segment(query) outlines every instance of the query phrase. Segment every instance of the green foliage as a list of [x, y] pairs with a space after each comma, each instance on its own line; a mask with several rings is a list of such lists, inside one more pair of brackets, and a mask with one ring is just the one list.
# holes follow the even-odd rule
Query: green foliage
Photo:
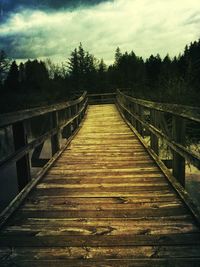
[[95, 84], [97, 71], [96, 66], [96, 60], [94, 56], [84, 50], [81, 43], [80, 44], [77, 50], [77, 48], [72, 52], [68, 62], [68, 69], [70, 80], [75, 91], [82, 91], [86, 89], [86, 87], [89, 92], [95, 89]]
[[162, 60], [159, 54], [155, 56], [152, 55], [144, 61], [142, 58], [137, 56], [133, 51], [122, 53], [119, 47], [115, 51], [114, 65], [106, 66], [102, 58], [99, 62], [92, 54], [84, 50], [81, 42], [78, 48], [73, 50], [68, 60], [67, 65], [56, 65], [49, 59], [44, 62], [36, 59], [22, 63], [18, 66], [15, 61], [11, 64], [4, 52], [0, 50], [0, 87], [2, 94], [0, 102], [0, 108], [2, 112], [20, 109], [62, 101], [71, 98], [85, 90], [91, 93], [98, 93], [113, 92], [118, 88], [125, 89], [129, 94], [139, 98], [147, 99], [155, 101], [176, 103], [199, 106], [200, 100], [200, 40], [185, 47], [184, 53], [172, 59], [167, 55]]

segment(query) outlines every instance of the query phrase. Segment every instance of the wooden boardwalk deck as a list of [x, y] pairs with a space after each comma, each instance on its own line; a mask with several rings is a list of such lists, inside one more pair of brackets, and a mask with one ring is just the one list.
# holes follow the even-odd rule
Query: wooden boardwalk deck
[[69, 146], [32, 192], [26, 200], [8, 221], [0, 233], [0, 266], [38, 266], [75, 266], [146, 266], [150, 267], [163, 266], [200, 266], [200, 230], [189, 210], [169, 183], [167, 179], [134, 134], [120, 117], [115, 105], [97, 105], [89, 107], [88, 113], [83, 126]]

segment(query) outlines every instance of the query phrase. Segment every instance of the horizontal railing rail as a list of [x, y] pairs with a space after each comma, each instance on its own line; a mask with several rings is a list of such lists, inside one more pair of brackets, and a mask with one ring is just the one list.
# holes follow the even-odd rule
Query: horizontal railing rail
[[89, 104], [110, 104], [115, 103], [116, 95], [116, 93], [103, 93], [99, 94], [88, 94], [89, 102]]
[[14, 123], [26, 120], [49, 113], [56, 111], [56, 112], [60, 110], [66, 109], [66, 108], [78, 105], [80, 103], [86, 98], [87, 92], [84, 92], [81, 97], [80, 97], [75, 100], [64, 102], [57, 104], [51, 105], [35, 108], [8, 113], [0, 115], [0, 128], [3, 128]]
[[[13, 145], [13, 151], [1, 159], [0, 160], [0, 172], [11, 164], [16, 164], [16, 174], [19, 192], [31, 181], [31, 166], [40, 167], [46, 163], [49, 159], [46, 160], [40, 159], [40, 157], [44, 144], [48, 140], [50, 140], [51, 152], [52, 158], [62, 147], [62, 140], [68, 140], [70, 137], [76, 130], [79, 126], [84, 116], [88, 103], [87, 93], [85, 92], [78, 99], [59, 104], [26, 110], [20, 111], [14, 113], [4, 114], [0, 116], [0, 131], [2, 131], [9, 126], [11, 133], [9, 142]], [[32, 119], [36, 120], [36, 124], [40, 124], [41, 119], [48, 118], [46, 127], [48, 126], [44, 133], [40, 134], [32, 140], [28, 137], [30, 130], [30, 124]], [[36, 125], [37, 128], [46, 128], [42, 125]]]
[[175, 104], [161, 103], [144, 100], [131, 97], [131, 96], [126, 95], [119, 90], [117, 90], [117, 94], [120, 95], [125, 96], [127, 100], [131, 103], [134, 103], [147, 108], [157, 110], [155, 111], [159, 111], [167, 113], [191, 120], [191, 121], [200, 122], [200, 108], [183, 105]]
[[[124, 116], [127, 120], [137, 131], [143, 138], [147, 132], [150, 133], [150, 149], [159, 157], [159, 140], [164, 140], [172, 152], [172, 157], [171, 164], [169, 164], [172, 169], [173, 176], [177, 179], [182, 186], [185, 186], [185, 162], [186, 160], [200, 170], [200, 155], [196, 152], [191, 150], [185, 146], [186, 124], [186, 120], [190, 120], [189, 121], [199, 125], [200, 119], [200, 108], [187, 107], [187, 106], [171, 104], [157, 103], [134, 98], [126, 95], [118, 89], [117, 92], [116, 102], [118, 107]], [[171, 130], [165, 120], [165, 116], [171, 117]], [[169, 163], [169, 160], [166, 162]]]

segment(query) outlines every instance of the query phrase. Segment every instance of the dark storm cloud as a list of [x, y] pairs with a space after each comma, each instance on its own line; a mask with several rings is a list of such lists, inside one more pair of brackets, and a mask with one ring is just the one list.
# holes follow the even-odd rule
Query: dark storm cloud
[[113, 60], [113, 53], [118, 45], [122, 51], [129, 51], [133, 50], [139, 55], [147, 57], [151, 54], [159, 54], [164, 57], [168, 52], [171, 56], [178, 55], [186, 44], [199, 38], [200, 20], [199, 21], [200, 7], [200, 0], [170, 0], [166, 1], [160, 0], [122, 0], [104, 1], [100, 0], [92, 1], [87, 0], [83, 1], [74, 1], [70, 0], [66, 1], [22, 0], [0, 0], [0, 4], [7, 8], [9, 16], [0, 23], [0, 48], [6, 51], [9, 56], [16, 59], [36, 58], [44, 58], [49, 57], [54, 58], [57, 62], [61, 62], [69, 56], [72, 50], [82, 42], [85, 49], [96, 55], [99, 59], [103, 57], [106, 61], [111, 63]]
[[38, 38], [38, 32], [32, 33], [31, 36], [28, 32], [26, 33], [21, 33], [4, 36], [3, 35], [0, 39], [0, 50], [4, 50], [5, 51], [7, 55], [9, 55], [14, 59], [25, 59], [30, 58], [45, 57], [49, 57], [53, 54], [55, 53], [55, 47], [50, 48], [46, 47], [44, 37], [43, 35], [43, 38]]
[[21, 9], [35, 9], [46, 10], [48, 9], [54, 11], [52, 10], [69, 9], [74, 9], [81, 6], [91, 6], [99, 4], [103, 2], [113, 1], [111, 0], [0, 0], [0, 15], [1, 19], [6, 18], [9, 14], [17, 11]]

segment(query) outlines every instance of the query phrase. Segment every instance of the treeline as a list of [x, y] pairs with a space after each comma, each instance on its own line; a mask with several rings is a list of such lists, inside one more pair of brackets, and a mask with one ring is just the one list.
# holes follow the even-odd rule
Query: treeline
[[49, 60], [45, 62], [37, 60], [29, 60], [24, 63], [20, 63], [19, 65], [14, 61], [9, 63], [9, 68], [8, 65], [8, 60], [4, 55], [4, 59], [0, 73], [0, 92], [1, 90], [0, 111], [5, 112], [20, 109], [30, 108], [35, 106], [51, 104], [60, 101], [64, 101], [70, 98], [70, 93], [67, 88], [67, 84], [66, 79], [64, 73], [61, 73], [62, 67], [58, 67]]
[[116, 49], [114, 63], [108, 67], [102, 59], [98, 60], [91, 54], [83, 49], [82, 44], [72, 52], [69, 59], [62, 65], [56, 65], [49, 60], [44, 61], [32, 60], [17, 65], [15, 61], [11, 62], [2, 50], [0, 53], [0, 73], [1, 107], [1, 111], [6, 111], [30, 107], [37, 105], [48, 104], [73, 98], [75, 94], [86, 90], [90, 93], [99, 93], [112, 92], [119, 88], [136, 97], [163, 102], [171, 102], [199, 106], [200, 100], [200, 40], [192, 43], [185, 47], [184, 53], [171, 59], [168, 55], [162, 59], [159, 55], [151, 56], [145, 60], [141, 57], [138, 57], [133, 51], [122, 53], [119, 48]]

